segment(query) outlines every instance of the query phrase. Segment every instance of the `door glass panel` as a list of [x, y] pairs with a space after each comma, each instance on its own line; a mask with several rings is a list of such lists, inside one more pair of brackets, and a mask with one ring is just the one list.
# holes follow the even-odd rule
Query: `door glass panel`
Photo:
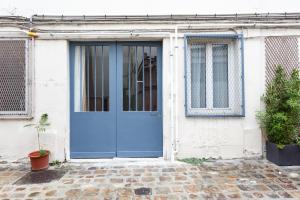
[[74, 111], [77, 112], [102, 111], [109, 111], [109, 46], [76, 46], [75, 49], [74, 79]]
[[128, 111], [129, 109], [129, 48], [128, 46], [124, 46], [123, 49], [123, 111]]
[[109, 111], [109, 77], [109, 47], [107, 46], [103, 46], [103, 54], [102, 58], [103, 62], [103, 74], [102, 78], [103, 86], [103, 94], [104, 92], [102, 99], [103, 97], [103, 111]]
[[151, 111], [157, 111], [157, 48], [155, 47], [151, 47], [151, 81], [151, 86], [150, 90], [151, 98]]
[[96, 49], [96, 61], [97, 59], [96, 66], [96, 86], [99, 86], [97, 87], [96, 88], [96, 111], [102, 111], [102, 77], [102, 66], [103, 60], [101, 59], [103, 51], [101, 50], [103, 50], [101, 46], [97, 46]]
[[129, 86], [130, 90], [130, 111], [135, 111], [136, 109], [136, 50], [135, 52], [136, 48], [133, 46], [131, 46], [130, 49], [129, 59], [130, 67], [130, 72], [129, 74], [130, 82]]
[[86, 56], [87, 60], [86, 58], [86, 77], [87, 83], [86, 86], [85, 84], [87, 93], [86, 98], [86, 106], [85, 111], [94, 111], [95, 105], [95, 97], [94, 88], [95, 70], [95, 56], [94, 47], [90, 46], [91, 47], [87, 47]]
[[145, 92], [144, 99], [144, 110], [146, 111], [150, 111], [150, 47], [144, 47], [144, 84], [145, 82], [144, 91]]
[[138, 46], [137, 49], [137, 110], [139, 111], [143, 111], [143, 83], [144, 75], [143, 56], [143, 48], [142, 46]]
[[123, 46], [123, 111], [157, 111], [157, 90], [158, 86], [157, 77], [157, 47], [143, 46]]

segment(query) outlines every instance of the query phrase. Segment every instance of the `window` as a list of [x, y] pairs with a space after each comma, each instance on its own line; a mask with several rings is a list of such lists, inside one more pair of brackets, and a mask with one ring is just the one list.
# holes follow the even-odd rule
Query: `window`
[[82, 46], [75, 46], [75, 53], [74, 76], [74, 112], [107, 112], [110, 110], [109, 105], [110, 105], [109, 86], [109, 54], [110, 46], [100, 46], [102, 45], [94, 46], [84, 45]]
[[186, 112], [187, 116], [244, 116], [243, 77], [243, 41], [241, 35], [208, 35], [204, 36], [200, 35], [186, 35], [185, 39], [186, 49]]
[[28, 55], [28, 43], [26, 39], [22, 40], [2, 39], [0, 42], [0, 117], [28, 117], [30, 113], [29, 110], [29, 84], [28, 61], [27, 57]]
[[157, 56], [158, 52], [157, 47], [153, 46], [123, 46], [122, 50], [123, 52], [123, 111], [157, 111], [157, 104], [158, 100], [157, 91], [158, 87], [157, 76]]

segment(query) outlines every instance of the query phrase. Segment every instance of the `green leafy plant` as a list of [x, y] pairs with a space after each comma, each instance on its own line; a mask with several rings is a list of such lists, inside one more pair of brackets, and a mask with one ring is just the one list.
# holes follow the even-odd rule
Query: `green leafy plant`
[[58, 167], [62, 164], [59, 160], [55, 160], [53, 161], [51, 161], [53, 162], [49, 164], [52, 166], [54, 166]]
[[262, 128], [266, 134], [267, 138], [270, 142], [275, 143], [279, 149], [283, 149], [285, 145], [290, 144], [299, 144], [299, 133], [300, 111], [300, 84], [299, 71], [294, 69], [289, 77], [281, 66], [277, 66], [274, 79], [267, 85], [266, 92], [263, 98], [265, 105], [265, 111], [261, 111], [257, 113], [257, 117], [259, 121]]
[[209, 159], [203, 158], [196, 158], [192, 157], [194, 158], [189, 158], [179, 159], [179, 161], [194, 165], [199, 165], [203, 163]]
[[40, 120], [36, 123], [28, 124], [23, 127], [31, 127], [35, 128], [37, 133], [37, 137], [39, 152], [40, 156], [42, 156], [46, 155], [46, 151], [45, 150], [41, 148], [40, 139], [40, 134], [45, 132], [46, 130], [46, 128], [50, 126], [50, 123], [48, 121], [48, 114], [45, 113], [41, 115]]

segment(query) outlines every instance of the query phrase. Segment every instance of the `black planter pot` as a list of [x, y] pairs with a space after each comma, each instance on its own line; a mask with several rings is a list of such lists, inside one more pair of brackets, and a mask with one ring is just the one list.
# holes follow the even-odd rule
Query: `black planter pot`
[[297, 145], [296, 144], [286, 145], [285, 146], [283, 149], [279, 149], [276, 144], [266, 141], [266, 156], [268, 160], [280, 166], [291, 166], [300, 165], [300, 147]]

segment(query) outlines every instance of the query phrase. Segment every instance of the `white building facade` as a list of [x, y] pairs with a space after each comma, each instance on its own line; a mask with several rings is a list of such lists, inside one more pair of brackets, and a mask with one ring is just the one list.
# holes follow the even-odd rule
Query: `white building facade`
[[299, 56], [298, 43], [300, 35], [300, 14], [290, 13], [277, 14], [206, 15], [142, 16], [35, 16], [31, 18], [13, 17], [0, 18], [0, 65], [2, 69], [0, 84], [0, 159], [16, 160], [27, 156], [29, 152], [37, 149], [36, 134], [32, 129], [24, 128], [25, 124], [38, 120], [41, 114], [48, 113], [51, 126], [42, 136], [43, 146], [51, 151], [52, 160], [66, 160], [82, 158], [143, 157], [162, 157], [167, 160], [190, 157], [227, 159], [262, 156], [264, 140], [255, 113], [263, 108], [261, 97], [264, 92], [267, 79], [272, 76], [275, 65], [282, 64], [287, 70], [299, 66]]

